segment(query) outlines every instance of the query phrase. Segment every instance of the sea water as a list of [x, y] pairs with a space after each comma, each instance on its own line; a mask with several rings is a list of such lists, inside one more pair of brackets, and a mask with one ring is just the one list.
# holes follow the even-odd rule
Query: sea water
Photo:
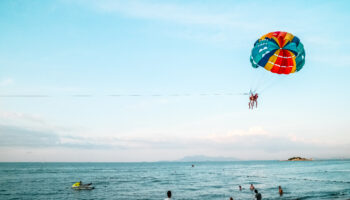
[[[253, 199], [255, 194], [249, 189], [250, 183], [255, 186], [265, 199], [350, 199], [350, 160], [334, 160], [332, 161], [305, 161], [293, 162], [271, 161], [247, 161], [225, 162], [200, 162], [196, 163], [182, 162], [129, 163], [0, 163], [0, 199], [126, 199], [164, 199], [168, 190], [172, 191], [173, 199], [215, 199], [228, 200], [231, 196], [235, 199]], [[71, 185], [78, 181], [85, 183], [92, 182], [95, 189], [90, 191], [86, 190], [77, 191], [72, 189]], [[282, 187], [284, 191], [283, 196], [279, 196], [278, 186]], [[243, 187], [241, 192], [238, 188], [239, 184]]]

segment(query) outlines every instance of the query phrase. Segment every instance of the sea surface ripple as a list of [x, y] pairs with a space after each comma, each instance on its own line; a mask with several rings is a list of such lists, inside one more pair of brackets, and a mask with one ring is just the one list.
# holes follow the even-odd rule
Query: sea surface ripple
[[[294, 162], [266, 161], [205, 162], [192, 163], [186, 162], [123, 163], [0, 163], [0, 199], [116, 199], [120, 200], [141, 199], [164, 199], [168, 190], [172, 191], [174, 200], [189, 199], [214, 199], [227, 200], [232, 196], [235, 200], [244, 199], [253, 199], [254, 195], [249, 189], [250, 184], [254, 184], [265, 199], [296, 199], [300, 200], [308, 199], [312, 200], [321, 199], [350, 199], [350, 160], [321, 160], [323, 161]], [[89, 191], [78, 191], [71, 189], [71, 185], [80, 180], [86, 183], [92, 182], [96, 189]], [[284, 195], [280, 197], [277, 190], [280, 184], [284, 190]], [[242, 191], [237, 190], [239, 185], [243, 187]]]

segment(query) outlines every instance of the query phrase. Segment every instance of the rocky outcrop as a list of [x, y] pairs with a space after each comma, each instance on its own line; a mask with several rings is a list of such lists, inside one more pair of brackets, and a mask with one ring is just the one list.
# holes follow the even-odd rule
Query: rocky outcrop
[[286, 161], [312, 161], [312, 159], [310, 159], [299, 157], [293, 157], [291, 158], [290, 158]]

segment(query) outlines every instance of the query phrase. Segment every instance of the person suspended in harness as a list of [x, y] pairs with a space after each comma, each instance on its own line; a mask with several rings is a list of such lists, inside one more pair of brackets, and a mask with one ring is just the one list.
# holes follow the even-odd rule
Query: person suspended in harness
[[256, 109], [258, 104], [257, 101], [258, 97], [258, 93], [250, 92], [249, 102], [248, 106], [249, 104], [249, 109], [253, 109], [254, 107], [255, 104]]

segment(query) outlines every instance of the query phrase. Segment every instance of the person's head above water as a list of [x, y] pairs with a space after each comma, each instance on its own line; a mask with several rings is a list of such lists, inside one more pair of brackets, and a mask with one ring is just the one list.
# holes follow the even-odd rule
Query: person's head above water
[[169, 192], [168, 190], [167, 194], [168, 198], [171, 198], [171, 194], [172, 195], [170, 190]]
[[256, 189], [253, 191], [256, 193], [258, 193], [258, 190]]

